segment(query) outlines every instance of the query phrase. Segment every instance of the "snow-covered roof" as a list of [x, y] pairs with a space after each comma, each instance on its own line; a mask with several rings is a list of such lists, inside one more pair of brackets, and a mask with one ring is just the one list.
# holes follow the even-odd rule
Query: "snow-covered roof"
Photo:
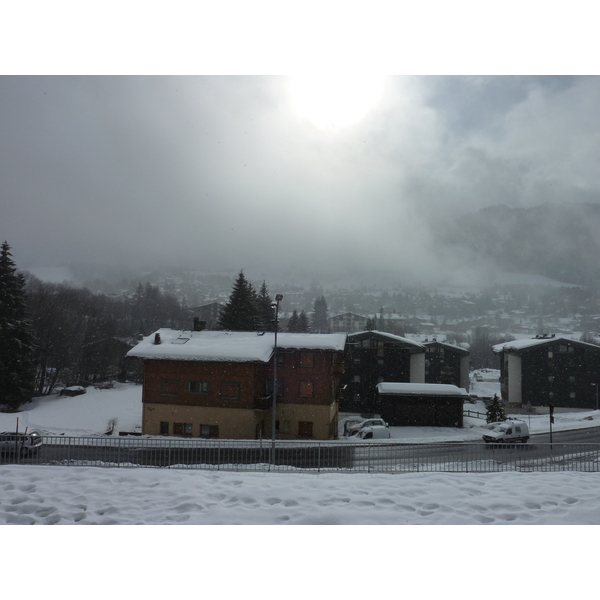
[[504, 351], [510, 352], [511, 351], [517, 352], [536, 346], [548, 344], [553, 344], [559, 342], [586, 346], [600, 350], [598, 346], [584, 342], [562, 337], [543, 337], [538, 338], [525, 338], [502, 343], [493, 346], [492, 349], [494, 353], [500, 353]]
[[443, 346], [457, 351], [463, 354], [469, 354], [468, 350], [462, 347], [444, 342], [439, 341], [435, 340], [426, 341], [426, 340], [422, 343], [426, 346], [435, 344]]
[[348, 339], [368, 336], [369, 334], [373, 334], [379, 337], [384, 337], [390, 339], [390, 341], [394, 341], [404, 343], [413, 346], [417, 347], [424, 350], [425, 348], [423, 344], [407, 338], [389, 333], [375, 330], [370, 331], [365, 331], [348, 334]]
[[[268, 362], [274, 350], [274, 333], [218, 331], [184, 331], [163, 328], [143, 339], [138, 345], [128, 352], [127, 356], [149, 359], [162, 360], [249, 362]], [[277, 347], [284, 349], [295, 349], [341, 351], [345, 348], [347, 334], [343, 333], [328, 334], [286, 333], [277, 333]], [[160, 344], [154, 344], [156, 335], [160, 336]]]
[[468, 392], [464, 388], [460, 388], [454, 385], [446, 384], [407, 383], [383, 382], [377, 385], [378, 394], [408, 395], [429, 396], [468, 396]]

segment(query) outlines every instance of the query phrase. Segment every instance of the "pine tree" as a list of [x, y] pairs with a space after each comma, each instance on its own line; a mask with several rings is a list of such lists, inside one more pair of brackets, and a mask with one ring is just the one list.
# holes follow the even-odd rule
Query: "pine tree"
[[302, 333], [308, 333], [310, 328], [309, 327], [309, 323], [308, 318], [304, 310], [302, 310], [298, 318], [298, 331]]
[[314, 305], [314, 312], [312, 322], [312, 330], [316, 333], [329, 333], [328, 310], [327, 303], [323, 295], [315, 300]]
[[257, 326], [260, 331], [273, 331], [274, 315], [273, 306], [272, 308], [273, 301], [270, 295], [265, 281], [263, 281], [259, 293], [256, 298], [256, 303], [258, 315], [258, 322]]
[[376, 316], [372, 318], [368, 316], [365, 326], [365, 331], [372, 331], [377, 329], [376, 322]]
[[15, 411], [23, 404], [31, 400], [34, 384], [35, 374], [33, 366], [33, 338], [31, 322], [27, 317], [25, 282], [23, 275], [17, 271], [8, 244], [5, 240], [1, 247], [0, 254], [0, 402], [8, 411]]
[[251, 283], [246, 280], [242, 269], [235, 282], [228, 302], [222, 310], [219, 319], [219, 328], [232, 331], [257, 331], [259, 324], [259, 314], [257, 308], [257, 295]]
[[497, 395], [495, 394], [491, 403], [490, 403], [486, 412], [486, 422], [489, 423], [502, 421], [506, 421], [506, 415]]
[[294, 310], [291, 317], [288, 322], [288, 326], [287, 327], [289, 332], [295, 333], [300, 331], [299, 326], [299, 317], [297, 311], [298, 310]]

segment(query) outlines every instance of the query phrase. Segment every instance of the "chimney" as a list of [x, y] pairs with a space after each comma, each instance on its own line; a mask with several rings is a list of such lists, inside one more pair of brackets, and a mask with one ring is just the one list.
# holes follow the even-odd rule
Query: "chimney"
[[161, 344], [161, 338], [160, 333], [156, 333], [154, 339], [154, 344], [157, 345]]
[[193, 321], [193, 331], [201, 331], [205, 329], [206, 329], [206, 321], [200, 320], [200, 318], [196, 317], [195, 317]]

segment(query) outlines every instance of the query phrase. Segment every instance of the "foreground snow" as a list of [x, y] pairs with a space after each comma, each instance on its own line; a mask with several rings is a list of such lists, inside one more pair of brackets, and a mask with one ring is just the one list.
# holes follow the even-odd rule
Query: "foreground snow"
[[440, 473], [391, 475], [345, 474], [286, 474], [183, 471], [148, 468], [51, 467], [10, 465], [0, 467], [0, 524], [189, 524], [220, 525], [225, 524], [302, 525], [360, 524], [373, 525], [393, 524], [466, 525], [497, 524], [600, 524], [600, 490], [598, 473], [537, 473], [450, 474]]

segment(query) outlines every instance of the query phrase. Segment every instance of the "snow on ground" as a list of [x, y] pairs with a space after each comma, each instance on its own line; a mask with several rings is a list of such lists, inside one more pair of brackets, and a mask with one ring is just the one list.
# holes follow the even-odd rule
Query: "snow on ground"
[[[415, 591], [427, 584], [426, 598], [452, 590], [464, 595], [466, 582], [475, 595], [487, 585], [484, 574], [489, 570], [480, 557], [488, 542], [494, 551], [494, 577], [508, 573], [521, 594], [539, 595], [543, 585], [533, 569], [545, 569], [555, 561], [560, 544], [573, 549], [580, 543], [581, 528], [546, 529], [543, 525], [600, 525], [600, 473], [557, 472], [543, 473], [468, 473], [344, 474], [225, 472], [147, 468], [117, 468], [16, 465], [0, 465], [0, 525], [40, 524], [78, 525], [337, 525], [341, 528], [204, 528], [200, 531], [183, 528], [104, 529], [60, 528], [46, 544], [19, 527], [3, 528], [3, 540], [12, 552], [4, 554], [5, 572], [12, 574], [7, 585], [19, 590], [35, 568], [37, 582], [42, 581], [46, 598], [79, 598], [86, 573], [90, 582], [100, 580], [123, 593], [128, 592], [153, 598], [172, 593], [175, 573], [198, 573], [197, 585], [221, 598], [250, 593], [249, 584], [260, 571], [262, 596], [304, 598], [308, 595], [322, 598], [341, 591], [363, 594], [398, 592], [396, 573], [402, 576], [402, 591]], [[141, 387], [129, 383], [112, 390], [92, 390], [81, 396], [39, 398], [14, 414], [0, 414], [0, 430], [13, 430], [19, 417], [19, 426], [55, 434], [102, 435], [110, 419], [117, 417], [117, 430], [135, 431], [141, 424]], [[579, 574], [563, 582], [553, 570], [547, 574], [548, 587], [581, 596], [595, 565], [587, 565], [594, 553], [560, 553], [561, 573], [568, 573], [571, 562]], [[466, 439], [480, 435], [477, 419], [467, 419], [465, 429], [429, 428], [393, 428], [394, 437], [423, 441]], [[557, 413], [555, 429], [595, 425], [597, 413]], [[499, 529], [493, 536], [477, 527], [457, 530], [439, 525], [509, 525], [541, 525], [543, 527]], [[433, 525], [437, 527], [392, 529], [388, 527], [344, 528], [355, 525]], [[531, 416], [532, 431], [545, 430], [547, 415]], [[153, 577], [146, 567], [160, 555], [161, 574]], [[528, 549], [527, 557], [514, 553], [514, 536], [518, 536], [517, 548]], [[159, 552], [161, 547], [177, 548], [177, 552]], [[91, 531], [85, 538], [72, 532]], [[261, 556], [260, 564], [248, 557]]]
[[[576, 473], [416, 474], [391, 475], [339, 474], [232, 473], [155, 469], [5, 465], [0, 467], [0, 523], [8, 524], [342, 524], [515, 524], [600, 523], [600, 488], [597, 474]], [[15, 414], [0, 413], [0, 430], [14, 430], [18, 417], [20, 429], [35, 429], [50, 434], [81, 435], [102, 435], [110, 419], [117, 418], [116, 430], [139, 431], [141, 427], [141, 386], [120, 383], [115, 389], [105, 390], [88, 389], [88, 393], [74, 397], [51, 396], [37, 399]], [[464, 428], [392, 427], [392, 438], [419, 442], [481, 439], [484, 420], [466, 416]], [[594, 426], [600, 421], [598, 410], [557, 414], [554, 430]], [[520, 416], [530, 421], [532, 433], [548, 431], [548, 415]], [[464, 407], [484, 413], [486, 407], [480, 402]], [[480, 390], [487, 384], [479, 381]]]

